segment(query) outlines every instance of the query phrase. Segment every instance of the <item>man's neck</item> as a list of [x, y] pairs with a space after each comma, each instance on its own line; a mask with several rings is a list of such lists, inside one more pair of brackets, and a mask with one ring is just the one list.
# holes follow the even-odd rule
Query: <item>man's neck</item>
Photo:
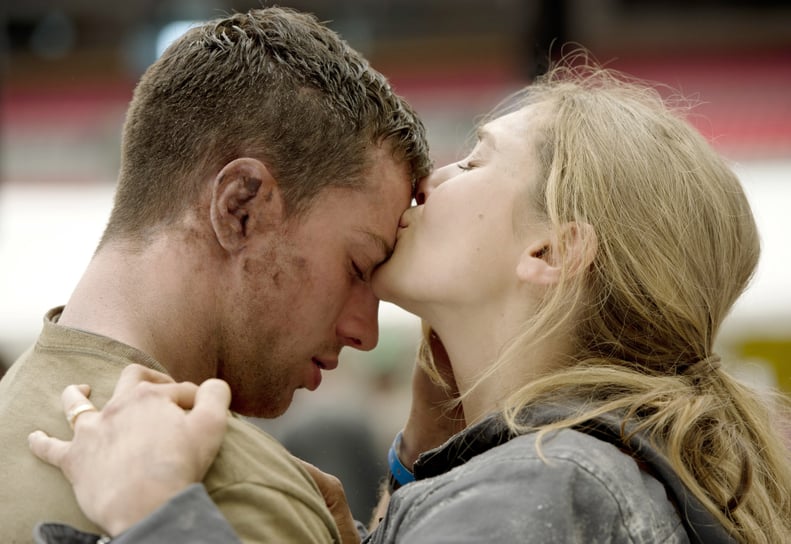
[[[155, 242], [141, 251], [129, 252], [114, 246], [104, 247], [94, 256], [72, 294], [59, 320], [59, 324], [106, 336], [145, 352], [162, 364], [176, 380], [200, 381], [213, 375], [212, 346], [206, 344], [209, 337], [202, 328], [201, 308], [196, 307], [195, 293], [206, 293], [199, 288], [200, 276], [188, 273], [183, 267], [189, 267], [189, 256], [182, 254], [175, 256], [167, 241]], [[210, 303], [210, 297], [203, 297], [204, 303]], [[183, 306], [189, 302], [189, 310]]]

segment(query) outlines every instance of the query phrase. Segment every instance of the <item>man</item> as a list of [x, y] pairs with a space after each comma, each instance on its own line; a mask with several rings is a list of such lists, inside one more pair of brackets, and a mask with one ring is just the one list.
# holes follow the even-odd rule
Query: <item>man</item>
[[[56, 410], [58, 393], [69, 383], [90, 383], [93, 403], [103, 406], [125, 366], [133, 362], [197, 384], [213, 376], [227, 381], [233, 392], [232, 410], [247, 416], [274, 417], [286, 411], [296, 388], [318, 388], [323, 370], [335, 369], [342, 346], [368, 350], [377, 345], [377, 301], [368, 282], [372, 270], [391, 252], [401, 212], [409, 205], [415, 180], [427, 174], [430, 167], [422, 124], [364, 59], [311, 16], [272, 7], [213, 21], [188, 31], [149, 68], [137, 86], [124, 127], [121, 168], [113, 211], [96, 253], [65, 307], [48, 312], [38, 342], [14, 364], [0, 383], [0, 479], [0, 541], [30, 542], [33, 526], [41, 519], [65, 522], [83, 530], [98, 531], [80, 512], [67, 481], [53, 468], [31, 456], [24, 439], [35, 428], [63, 438], [71, 434]], [[339, 540], [337, 529], [313, 481], [270, 436], [233, 417], [218, 457], [203, 481], [208, 492], [245, 542], [319, 542]]]

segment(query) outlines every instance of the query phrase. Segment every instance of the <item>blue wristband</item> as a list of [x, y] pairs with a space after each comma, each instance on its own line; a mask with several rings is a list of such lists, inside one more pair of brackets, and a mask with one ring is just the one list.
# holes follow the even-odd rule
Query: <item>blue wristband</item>
[[391, 474], [397, 483], [402, 486], [415, 481], [414, 474], [402, 464], [397, 454], [402, 438], [402, 432], [399, 430], [388, 452], [388, 462]]

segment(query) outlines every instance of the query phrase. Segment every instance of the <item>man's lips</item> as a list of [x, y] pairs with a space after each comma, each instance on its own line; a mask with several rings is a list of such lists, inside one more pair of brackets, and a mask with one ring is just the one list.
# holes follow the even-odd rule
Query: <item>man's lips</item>
[[313, 356], [312, 361], [311, 370], [308, 376], [304, 387], [309, 390], [312, 391], [316, 390], [320, 385], [322, 380], [322, 370], [332, 370], [338, 367], [338, 359], [319, 359]]
[[312, 361], [315, 365], [324, 370], [334, 370], [338, 365], [338, 359], [320, 359], [316, 357], [312, 357]]
[[321, 368], [315, 361], [311, 368], [310, 374], [307, 379], [307, 382], [304, 387], [310, 391], [314, 391], [318, 388], [321, 383], [322, 379]]

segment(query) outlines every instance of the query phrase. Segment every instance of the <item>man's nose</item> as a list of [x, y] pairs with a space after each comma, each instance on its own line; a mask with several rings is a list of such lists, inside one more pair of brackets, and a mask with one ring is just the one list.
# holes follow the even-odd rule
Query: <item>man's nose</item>
[[336, 326], [336, 333], [342, 345], [365, 351], [369, 351], [376, 347], [378, 340], [378, 314], [379, 300], [374, 295], [369, 283], [356, 285], [352, 289], [351, 294], [338, 319]]

